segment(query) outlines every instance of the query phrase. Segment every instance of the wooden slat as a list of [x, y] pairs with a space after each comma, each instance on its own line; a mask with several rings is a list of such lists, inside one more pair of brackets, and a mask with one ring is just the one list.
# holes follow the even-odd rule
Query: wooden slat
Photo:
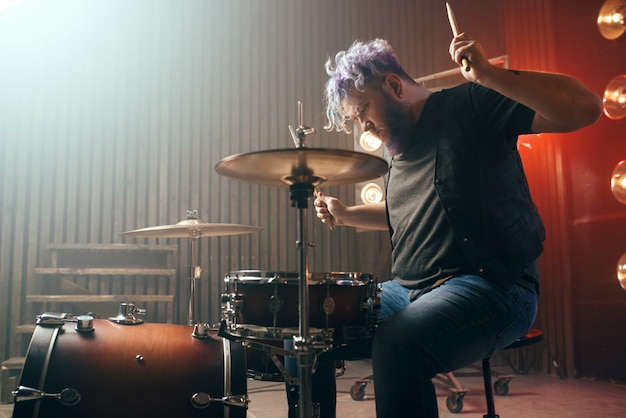
[[137, 295], [133, 294], [103, 295], [36, 295], [32, 294], [26, 296], [26, 300], [32, 302], [39, 302], [58, 303], [62, 302], [73, 303], [98, 302], [122, 302], [126, 301], [139, 302], [173, 302], [174, 298], [174, 295]]
[[22, 324], [24, 325], [19, 325], [15, 327], [15, 332], [19, 334], [31, 334], [34, 332], [36, 325], [34, 324]]
[[132, 276], [173, 276], [177, 273], [175, 269], [161, 269], [139, 268], [45, 268], [42, 267], [34, 269], [36, 273], [42, 275], [63, 275], [67, 276], [72, 275], [85, 275]]
[[110, 243], [53, 243], [46, 246], [46, 247], [52, 250], [65, 250], [73, 252], [138, 252], [140, 253], [145, 252], [168, 253], [176, 251], [178, 247], [177, 245], [168, 245], [132, 244]]

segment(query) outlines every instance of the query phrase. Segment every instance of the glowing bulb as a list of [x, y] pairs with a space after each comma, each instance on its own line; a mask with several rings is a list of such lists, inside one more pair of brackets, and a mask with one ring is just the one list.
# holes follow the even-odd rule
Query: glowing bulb
[[381, 187], [375, 183], [366, 183], [361, 190], [361, 200], [366, 204], [372, 204], [381, 202], [383, 198], [383, 191]]
[[626, 204], [626, 160], [623, 160], [618, 163], [613, 172], [611, 180], [611, 190], [615, 198], [622, 204]]
[[624, 22], [624, 17], [621, 13], [615, 12], [609, 18], [609, 23], [616, 24], [623, 24]]
[[359, 140], [360, 145], [364, 150], [369, 152], [373, 152], [377, 150], [381, 147], [382, 141], [370, 132], [366, 131], [360, 135]]
[[626, 290], [626, 253], [620, 257], [620, 258], [618, 262], [617, 271], [617, 277], [621, 287], [625, 290]]

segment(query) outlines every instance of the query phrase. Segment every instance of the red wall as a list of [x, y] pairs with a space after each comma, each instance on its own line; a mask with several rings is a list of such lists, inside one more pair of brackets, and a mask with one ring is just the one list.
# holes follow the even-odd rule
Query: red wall
[[[626, 381], [626, 362], [623, 357], [626, 350], [626, 291], [619, 286], [616, 274], [618, 260], [626, 250], [626, 207], [615, 199], [610, 189], [610, 178], [617, 163], [626, 157], [626, 118], [615, 121], [604, 117], [580, 135], [574, 135], [564, 147], [567, 175], [568, 201], [571, 205], [572, 225], [570, 248], [572, 265], [573, 313], [577, 368], [580, 375]], [[601, 36], [594, 21], [604, 1], [575, 2], [558, 0], [557, 8], [565, 13], [556, 20], [558, 51], [557, 58], [559, 66], [584, 80], [597, 92], [602, 93], [611, 79], [619, 74], [626, 74], [626, 36], [610, 41]]]
[[[618, 259], [626, 250], [626, 206], [617, 202], [610, 191], [610, 179], [616, 164], [626, 157], [626, 118], [616, 121], [603, 116], [597, 123], [578, 132], [561, 135], [544, 135], [532, 139], [533, 150], [523, 153], [533, 194], [547, 225], [549, 233], [542, 263], [545, 292], [540, 313], [543, 324], [549, 324], [556, 316], [567, 319], [552, 330], [548, 337], [567, 345], [569, 340], [574, 344], [571, 348], [551, 345], [557, 357], [573, 375], [626, 382], [626, 362], [623, 354], [626, 350], [626, 291], [620, 287], [616, 274]], [[601, 37], [596, 21], [604, 0], [589, 0], [578, 2], [563, 0], [516, 2], [507, 0], [503, 4], [507, 50], [512, 58], [512, 67], [518, 67], [558, 71], [576, 76], [601, 96], [612, 77], [626, 73], [626, 34], [613, 41]], [[549, 148], [539, 141], [553, 141]], [[539, 153], [552, 152], [550, 159]], [[544, 173], [551, 173], [552, 182]], [[559, 285], [552, 290], [552, 282]], [[559, 300], [559, 292], [565, 297]]]

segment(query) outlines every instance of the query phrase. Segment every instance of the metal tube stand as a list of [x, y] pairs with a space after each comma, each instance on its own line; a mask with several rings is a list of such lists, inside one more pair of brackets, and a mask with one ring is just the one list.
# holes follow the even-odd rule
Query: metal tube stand
[[298, 239], [296, 244], [298, 253], [299, 295], [299, 335], [294, 337], [294, 345], [296, 354], [298, 373], [297, 377], [299, 394], [298, 409], [299, 418], [308, 418], [313, 416], [312, 391], [311, 383], [313, 367], [316, 355], [311, 343], [309, 324], [309, 289], [308, 250], [309, 245], [306, 224], [306, 212], [309, 197], [313, 195], [314, 188], [311, 184], [301, 183], [290, 186], [292, 205], [298, 208]]

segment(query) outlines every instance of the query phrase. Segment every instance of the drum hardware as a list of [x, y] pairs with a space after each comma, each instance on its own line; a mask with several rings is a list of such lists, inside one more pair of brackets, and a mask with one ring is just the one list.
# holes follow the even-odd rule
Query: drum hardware
[[[243, 348], [250, 348], [265, 355], [272, 363], [276, 367], [277, 373], [270, 373], [254, 370], [255, 365], [250, 361], [254, 359], [246, 357], [247, 361], [247, 376], [255, 380], [268, 381], [286, 381], [293, 385], [297, 384], [297, 379], [292, 377], [281, 361], [279, 360], [277, 355], [288, 356], [293, 357], [293, 352], [291, 352], [275, 345], [263, 342], [259, 342], [247, 339], [242, 341]], [[262, 363], [259, 367], [263, 367]]]
[[14, 402], [16, 403], [28, 401], [36, 401], [45, 398], [53, 398], [59, 400], [59, 403], [65, 406], [73, 406], [78, 404], [81, 399], [81, 395], [77, 390], [70, 388], [66, 388], [58, 393], [49, 393], [33, 388], [22, 386], [18, 386], [12, 393], [14, 398]]
[[108, 320], [115, 323], [126, 325], [135, 325], [140, 324], [144, 322], [144, 320], [135, 317], [135, 314], [145, 315], [146, 311], [145, 309], [136, 308], [134, 304], [130, 303], [121, 303], [119, 309], [118, 315], [114, 317], [109, 317]]
[[186, 219], [175, 224], [144, 228], [125, 232], [120, 235], [143, 238], [188, 238], [188, 278], [190, 281], [190, 292], [188, 310], [188, 325], [195, 325], [197, 322], [196, 303], [196, 288], [197, 280], [201, 278], [202, 271], [201, 267], [197, 262], [197, 239], [203, 236], [220, 236], [244, 234], [257, 232], [263, 228], [236, 224], [228, 224], [208, 223], [198, 219], [198, 210], [187, 211]]
[[298, 101], [299, 127], [295, 130], [290, 127], [291, 135], [296, 148], [270, 151], [263, 151], [229, 156], [220, 161], [215, 167], [218, 174], [239, 180], [277, 186], [289, 186], [291, 206], [297, 209], [297, 228], [298, 234], [296, 242], [298, 257], [299, 299], [299, 335], [293, 337], [298, 366], [299, 407], [297, 413], [300, 418], [312, 417], [314, 405], [311, 401], [311, 384], [312, 370], [318, 349], [311, 342], [309, 324], [309, 275], [307, 249], [315, 245], [308, 241], [308, 236], [306, 211], [309, 198], [313, 196], [316, 189], [322, 183], [328, 186], [352, 184], [373, 179], [386, 173], [388, 166], [385, 160], [376, 156], [355, 151], [306, 148], [306, 136], [316, 133], [313, 129], [303, 125], [302, 103]]
[[247, 395], [231, 396], [227, 396], [220, 398], [213, 398], [209, 395], [203, 392], [200, 392], [193, 395], [191, 401], [193, 407], [197, 409], [203, 409], [207, 408], [210, 404], [216, 402], [231, 406], [243, 408], [247, 408], [248, 402], [249, 404], [249, 399]]
[[71, 322], [76, 323], [75, 330], [79, 332], [85, 333], [94, 331], [93, 322], [94, 318], [92, 314], [75, 316], [67, 313], [55, 313], [47, 312], [37, 316], [36, 324], [42, 326], [50, 326], [54, 327], [61, 326], [67, 322]]
[[[224, 328], [229, 330], [219, 335], [225, 338], [230, 338], [234, 341], [239, 341], [252, 339], [253, 340], [281, 340], [280, 341], [292, 339], [299, 334], [299, 329], [294, 327], [276, 327], [276, 328], [246, 324], [238, 325], [235, 324]], [[326, 351], [332, 348], [335, 329], [313, 328], [312, 326], [309, 330], [309, 344], [316, 347], [318, 351]]]
[[66, 322], [72, 321], [73, 315], [66, 313], [62, 313], [46, 312], [37, 316], [36, 324], [43, 326], [57, 326], [62, 325]]
[[211, 337], [210, 332], [211, 329], [213, 329], [209, 324], [200, 323], [194, 324], [194, 328], [192, 334], [193, 338], [206, 339]]
[[76, 331], [84, 333], [89, 332], [93, 332], [94, 330], [93, 322], [94, 320], [93, 316], [87, 315], [81, 315], [76, 317], [77, 321], [75, 328]]
[[236, 319], [238, 314], [242, 309], [244, 301], [244, 297], [235, 293], [223, 293], [221, 296], [221, 306], [222, 316], [228, 324], [232, 324], [236, 323]]

